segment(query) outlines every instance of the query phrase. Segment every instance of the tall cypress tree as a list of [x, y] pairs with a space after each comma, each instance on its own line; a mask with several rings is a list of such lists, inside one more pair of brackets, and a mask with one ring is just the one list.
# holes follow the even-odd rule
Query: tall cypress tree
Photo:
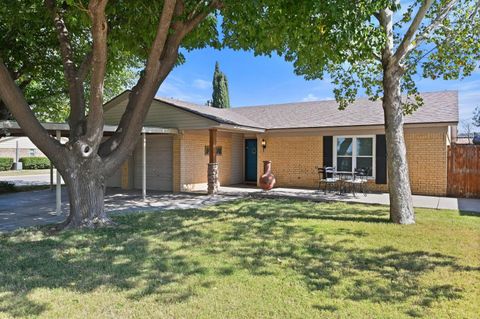
[[215, 69], [213, 79], [213, 92], [212, 97], [211, 106], [218, 108], [230, 108], [230, 103], [228, 89], [228, 83], [226, 75], [220, 71], [218, 60], [215, 65]]

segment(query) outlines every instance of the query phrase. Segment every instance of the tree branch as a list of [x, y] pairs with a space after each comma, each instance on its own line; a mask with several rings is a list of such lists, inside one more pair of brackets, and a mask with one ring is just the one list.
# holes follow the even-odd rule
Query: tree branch
[[432, 4], [433, 4], [434, 0], [425, 0], [417, 12], [402, 40], [394, 55], [394, 59], [397, 63], [406, 56], [406, 55], [411, 49], [412, 42], [415, 34], [420, 26], [425, 16]]
[[450, 12], [455, 4], [459, 1], [457, 0], [451, 0], [451, 1], [446, 4], [446, 5], [442, 7], [442, 9], [436, 18], [427, 26], [423, 32], [416, 37], [415, 42], [415, 47], [418, 47], [418, 45], [430, 36], [430, 33], [440, 26], [443, 21]]
[[[124, 114], [123, 114], [116, 132], [110, 139], [102, 143], [99, 153], [104, 159], [106, 175], [109, 175], [125, 160], [126, 156], [132, 152], [136, 141], [141, 131], [144, 119], [154, 98], [156, 92], [177, 61], [179, 48], [185, 36], [190, 32], [210, 13], [212, 9], [219, 7], [220, 2], [215, 0], [211, 2], [203, 12], [196, 15], [191, 19], [185, 22], [178, 20], [172, 23], [174, 17], [181, 17], [184, 13], [184, 5], [183, 0], [176, 1], [165, 1], [161, 19], [157, 30], [157, 34], [152, 47], [144, 74], [139, 80], [129, 97], [129, 101]], [[173, 32], [167, 33], [170, 28]]]
[[222, 8], [223, 4], [221, 1], [217, 0], [212, 0], [205, 10], [202, 11], [191, 18], [185, 23], [185, 34], [189, 33], [203, 21], [213, 10]]
[[[121, 141], [125, 139], [127, 132], [130, 132], [129, 127], [137, 126], [131, 122], [138, 122], [138, 118], [142, 116], [141, 123], [153, 99], [158, 88], [161, 77], [160, 71], [161, 57], [164, 51], [169, 36], [169, 32], [174, 13], [178, 14], [178, 8], [181, 4], [175, 0], [165, 0], [157, 29], [157, 33], [150, 49], [146, 66], [142, 75], [133, 89], [130, 95], [128, 104], [114, 135], [101, 144], [99, 151], [100, 156], [105, 157], [120, 145]], [[129, 133], [131, 139], [135, 139], [135, 133]]]
[[64, 157], [64, 149], [60, 143], [50, 136], [50, 135], [40, 123], [35, 116], [30, 108], [21, 91], [12, 78], [2, 60], [0, 58], [0, 84], [0, 98], [5, 104], [25, 133], [39, 149], [49, 157], [57, 167], [62, 167], [62, 160]]
[[92, 77], [90, 83], [90, 101], [89, 105], [90, 109], [89, 115], [87, 119], [87, 126], [85, 136], [87, 142], [92, 149], [88, 154], [92, 153], [96, 154], [98, 147], [103, 136], [103, 127], [104, 123], [103, 112], [103, 90], [107, 59], [107, 23], [105, 15], [105, 10], [108, 0], [91, 0], [88, 7], [90, 17], [92, 21], [92, 36], [93, 40], [91, 66], [92, 64]]
[[85, 118], [85, 103], [83, 82], [78, 81], [78, 76], [73, 57], [72, 47], [70, 42], [68, 29], [61, 13], [57, 8], [55, 0], [45, 0], [45, 4], [52, 16], [60, 46], [60, 50], [66, 81], [67, 81], [71, 108], [68, 121], [70, 126], [71, 131], [70, 138], [75, 139], [82, 134], [82, 130], [81, 126]]

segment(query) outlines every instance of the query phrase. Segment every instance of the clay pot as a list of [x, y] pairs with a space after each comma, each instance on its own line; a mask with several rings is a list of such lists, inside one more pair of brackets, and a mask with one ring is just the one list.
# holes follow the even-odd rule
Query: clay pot
[[271, 190], [275, 184], [276, 180], [274, 175], [271, 172], [271, 161], [263, 161], [264, 165], [264, 174], [260, 177], [259, 181], [260, 187], [264, 190]]

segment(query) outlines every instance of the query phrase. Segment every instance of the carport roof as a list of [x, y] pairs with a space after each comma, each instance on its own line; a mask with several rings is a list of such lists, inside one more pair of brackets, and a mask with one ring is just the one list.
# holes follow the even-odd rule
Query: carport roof
[[[6, 130], [12, 135], [24, 135], [22, 129], [19, 124], [15, 121], [0, 121], [0, 130]], [[142, 129], [142, 133], [153, 134], [177, 134], [179, 130], [172, 128], [164, 128], [144, 126]], [[65, 132], [69, 132], [70, 128], [67, 123], [41, 123], [46, 130], [50, 132], [54, 132], [59, 131], [63, 133]], [[113, 125], [104, 125], [104, 132], [108, 133], [112, 133], [116, 131], [117, 126]]]

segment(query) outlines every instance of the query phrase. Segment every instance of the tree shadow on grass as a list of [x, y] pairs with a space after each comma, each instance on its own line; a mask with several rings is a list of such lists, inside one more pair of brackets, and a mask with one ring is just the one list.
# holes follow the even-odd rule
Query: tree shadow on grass
[[[187, 212], [184, 216], [171, 213], [168, 217], [156, 214], [132, 215], [117, 218], [119, 227], [94, 230], [67, 231], [54, 235], [47, 235], [41, 231], [21, 231], [0, 236], [0, 258], [1, 262], [0, 279], [0, 313], [5, 312], [14, 317], [41, 315], [50, 305], [29, 299], [29, 293], [38, 288], [61, 288], [82, 293], [87, 293], [101, 287], [109, 287], [127, 292], [127, 298], [138, 299], [154, 294], [158, 296], [157, 301], [163, 303], [179, 302], [187, 299], [194, 294], [185, 282], [191, 277], [203, 274], [206, 270], [198, 262], [179, 253], [172, 247], [161, 242], [165, 231], [181, 231], [183, 222], [194, 212]], [[186, 240], [197, 234], [192, 229], [192, 234], [186, 233]], [[173, 288], [178, 285], [180, 289]]]
[[[279, 200], [246, 200], [195, 210], [183, 210], [143, 214], [132, 214], [116, 217], [119, 227], [92, 231], [68, 231], [52, 236], [26, 231], [0, 237], [0, 259], [2, 263], [0, 274], [0, 311], [15, 317], [40, 315], [48, 309], [49, 304], [30, 300], [29, 293], [38, 288], [62, 288], [76, 292], [87, 293], [104, 286], [126, 292], [127, 297], [136, 300], [153, 295], [159, 303], [183, 302], [195, 295], [198, 287], [208, 288], [214, 285], [217, 278], [234, 275], [238, 271], [248, 271], [254, 276], [273, 276], [280, 272], [291, 272], [300, 278], [311, 291], [324, 291], [331, 294], [332, 298], [389, 303], [393, 305], [407, 303], [416, 297], [421, 308], [430, 308], [437, 300], [462, 298], [462, 290], [448, 283], [423, 286], [418, 277], [443, 268], [448, 268], [454, 271], [472, 271], [476, 268], [460, 266], [453, 257], [424, 251], [401, 251], [391, 246], [359, 247], [355, 244], [369, 235], [365, 230], [350, 227], [351, 223], [367, 223], [375, 225], [389, 221], [386, 208], [343, 204], [324, 204]], [[222, 260], [219, 266], [203, 265], [195, 254], [200, 254], [210, 260]], [[332, 305], [315, 305], [320, 310], [335, 311]], [[410, 309], [412, 315], [421, 313], [421, 309]]]
[[[245, 269], [258, 276], [274, 275], [278, 269], [287, 269], [301, 276], [311, 291], [330, 291], [333, 298], [348, 299], [354, 301], [364, 301], [396, 305], [403, 304], [411, 304], [413, 308], [406, 310], [409, 315], [420, 315], [437, 301], [463, 298], [463, 289], [447, 283], [426, 285], [421, 282], [421, 276], [446, 268], [454, 272], [459, 271], [463, 272], [478, 271], [478, 267], [460, 265], [454, 257], [434, 252], [417, 250], [411, 251], [402, 251], [392, 246], [386, 245], [359, 247], [355, 244], [369, 234], [364, 231], [351, 229], [338, 223], [334, 228], [319, 228], [318, 224], [310, 225], [304, 221], [330, 221], [376, 223], [388, 222], [388, 209], [381, 207], [369, 207], [358, 205], [328, 205], [320, 208], [312, 203], [300, 206], [291, 201], [279, 202], [267, 201], [253, 205], [248, 203], [237, 205], [237, 210], [228, 213], [237, 217], [230, 222], [232, 226], [229, 231], [224, 233], [218, 247], [213, 245], [210, 249], [211, 253], [228, 253], [238, 261], [233, 269]], [[327, 305], [315, 305], [317, 309], [331, 311], [335, 307]], [[300, 224], [291, 225], [295, 221], [300, 221]], [[228, 243], [236, 240], [236, 244]]]

